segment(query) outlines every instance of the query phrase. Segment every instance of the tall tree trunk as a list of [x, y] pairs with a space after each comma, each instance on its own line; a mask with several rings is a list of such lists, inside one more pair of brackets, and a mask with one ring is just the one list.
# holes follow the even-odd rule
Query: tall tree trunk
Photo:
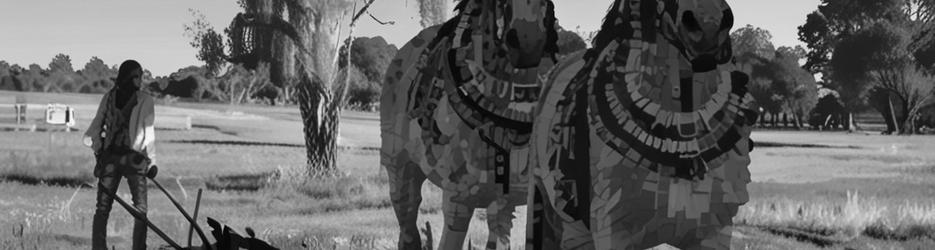
[[766, 126], [766, 122], [765, 120], [766, 116], [766, 112], [759, 112], [759, 118], [758, 120], [761, 128], [764, 128]]
[[770, 114], [771, 118], [771, 122], [772, 128], [774, 128], [778, 127], [778, 114], [776, 113], [772, 113]]
[[900, 124], [897, 118], [894, 106], [892, 99], [892, 95], [888, 93], [887, 96], [887, 108], [888, 132], [891, 134], [897, 134], [901, 133], [900, 130]]
[[914, 130], [914, 125], [912, 116], [914, 115], [911, 109], [909, 101], [904, 99], [900, 108], [902, 109], [904, 115], [900, 121], [900, 134], [914, 134], [915, 128]]
[[854, 116], [852, 112], [848, 112], [846, 116], [846, 129], [850, 132], [856, 132], [859, 128], [857, 122], [854, 118]]
[[299, 107], [304, 127], [303, 129], [307, 152], [307, 166], [309, 174], [335, 174], [337, 169], [336, 162], [339, 116], [339, 106], [332, 93], [327, 89], [322, 87], [326, 85], [321, 79], [315, 76], [302, 75], [302, 81], [298, 85], [298, 97]]
[[794, 120], [793, 123], [796, 130], [802, 130], [804, 126], [803, 125], [802, 119], [800, 114], [794, 112], [793, 117]]

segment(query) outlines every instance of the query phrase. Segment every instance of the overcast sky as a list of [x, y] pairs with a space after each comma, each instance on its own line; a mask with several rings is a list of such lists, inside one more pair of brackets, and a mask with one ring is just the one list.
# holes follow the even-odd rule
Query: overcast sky
[[[126, 59], [135, 59], [156, 75], [166, 75], [186, 66], [203, 64], [195, 58], [195, 52], [184, 35], [183, 25], [194, 20], [188, 9], [196, 9], [202, 12], [218, 31], [229, 25], [231, 18], [239, 11], [235, 0], [0, 0], [0, 60], [26, 67], [33, 62], [47, 68], [52, 57], [60, 52], [71, 56], [74, 69], [82, 69], [92, 56], [97, 56], [110, 65], [118, 64]], [[821, 0], [727, 0], [732, 7], [736, 16], [735, 29], [750, 24], [769, 30], [773, 36], [773, 43], [777, 46], [803, 45], [797, 40], [796, 27], [805, 22], [805, 15], [815, 10]], [[375, 16], [385, 21], [396, 21], [394, 26], [382, 26], [369, 19], [364, 19], [354, 34], [362, 36], [382, 36], [399, 47], [419, 31], [418, 14], [415, 0], [376, 0], [370, 12]], [[584, 31], [596, 30], [612, 0], [554, 0], [557, 7], [556, 15], [563, 27], [573, 30], [577, 27]]]

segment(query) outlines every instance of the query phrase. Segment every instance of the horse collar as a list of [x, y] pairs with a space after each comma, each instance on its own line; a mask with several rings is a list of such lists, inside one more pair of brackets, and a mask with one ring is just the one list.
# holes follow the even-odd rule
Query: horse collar
[[[710, 166], [717, 167], [725, 160], [726, 154], [741, 137], [738, 128], [756, 117], [749, 117], [753, 98], [747, 93], [746, 80], [741, 73], [733, 71], [729, 64], [717, 65], [716, 71], [696, 73], [691, 69], [675, 71], [681, 86], [689, 88], [698, 87], [711, 91], [710, 98], [701, 105], [682, 105], [680, 111], [664, 108], [659, 81], [665, 78], [659, 74], [671, 73], [672, 68], [658, 67], [653, 57], [669, 67], [675, 67], [682, 58], [678, 55], [654, 54], [658, 51], [669, 51], [676, 48], [661, 49], [660, 46], [671, 46], [667, 43], [655, 44], [637, 39], [612, 41], [599, 55], [587, 78], [588, 83], [590, 118], [592, 126], [600, 139], [621, 154], [649, 160], [640, 164], [657, 172], [661, 166], [675, 168], [676, 175], [687, 179], [702, 178]], [[696, 82], [693, 78], [705, 75], [718, 81], [712, 85]]]

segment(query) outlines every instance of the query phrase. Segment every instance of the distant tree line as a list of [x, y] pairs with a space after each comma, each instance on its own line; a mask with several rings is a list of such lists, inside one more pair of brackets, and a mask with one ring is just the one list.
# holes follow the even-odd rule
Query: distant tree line
[[[42, 92], [57, 92], [104, 93], [114, 85], [118, 65], [108, 66], [101, 58], [93, 57], [81, 68], [75, 71], [70, 56], [63, 54], [56, 54], [46, 68], [36, 64], [31, 64], [26, 67], [0, 60], [0, 90]], [[152, 74], [148, 71], [144, 71], [144, 79], [152, 80]]]
[[819, 102], [819, 86], [812, 75], [800, 66], [799, 61], [804, 58], [806, 51], [800, 47], [783, 47], [775, 48], [770, 41], [772, 37], [768, 31], [751, 25], [747, 25], [734, 31], [731, 36], [735, 59], [742, 70], [751, 75], [751, 82], [750, 91], [756, 100], [757, 107], [761, 112], [760, 124], [769, 122], [771, 126], [776, 127], [780, 121], [787, 127], [791, 123], [794, 128], [804, 128], [804, 124], [808, 123], [814, 127], [824, 124], [817, 124], [812, 117], [817, 116], [825, 117], [829, 114], [820, 114], [813, 112]]
[[[854, 115], [876, 110], [886, 127], [884, 134], [912, 134], [935, 125], [935, 21], [935, 0], [822, 0], [817, 10], [806, 16], [805, 24], [799, 26], [799, 38], [807, 47], [776, 47], [770, 42], [771, 34], [766, 30], [749, 25], [740, 28], [731, 34], [735, 59], [742, 69], [751, 75], [751, 91], [762, 114], [760, 122], [774, 127], [781, 123], [785, 126], [792, 122], [792, 127], [803, 128], [807, 124], [814, 128], [840, 128], [853, 130], [859, 127]], [[815, 75], [822, 76], [816, 82]]]
[[[838, 92], [843, 112], [849, 115], [873, 109], [880, 113], [887, 126], [886, 133], [901, 134], [915, 134], [921, 126], [932, 127], [935, 122], [935, 57], [935, 0], [822, 0], [817, 10], [807, 15], [805, 24], [798, 27], [799, 40], [807, 44], [806, 62], [802, 67], [812, 73], [820, 73], [823, 77], [824, 85]], [[849, 118], [847, 124], [850, 128], [855, 125]]]

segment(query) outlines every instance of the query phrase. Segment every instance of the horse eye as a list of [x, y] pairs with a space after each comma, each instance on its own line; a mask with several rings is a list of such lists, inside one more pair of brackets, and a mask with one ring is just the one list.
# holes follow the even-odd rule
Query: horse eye
[[721, 27], [722, 30], [726, 30], [731, 28], [733, 26], [734, 22], [734, 17], [731, 10], [729, 9], [728, 9], [723, 12]]

